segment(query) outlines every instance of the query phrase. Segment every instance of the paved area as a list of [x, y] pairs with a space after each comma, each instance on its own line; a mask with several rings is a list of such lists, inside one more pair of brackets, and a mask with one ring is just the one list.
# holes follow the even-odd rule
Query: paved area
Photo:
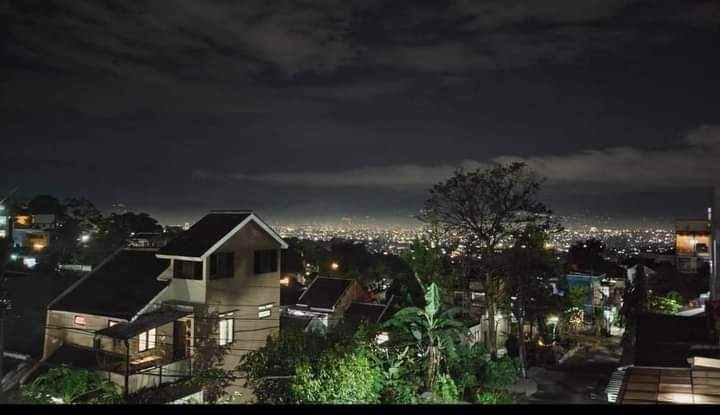
[[529, 376], [538, 383], [538, 392], [528, 399], [528, 403], [539, 404], [545, 403], [560, 404], [607, 404], [604, 391], [611, 374], [619, 365], [620, 355], [619, 338], [615, 337], [586, 345], [560, 366], [549, 368], [531, 368]]

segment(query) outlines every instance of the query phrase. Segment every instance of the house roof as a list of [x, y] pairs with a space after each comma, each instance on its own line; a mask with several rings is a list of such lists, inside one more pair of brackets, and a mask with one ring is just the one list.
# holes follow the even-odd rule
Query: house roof
[[357, 322], [378, 323], [380, 322], [388, 306], [387, 304], [365, 303], [353, 302], [345, 313], [345, 314], [349, 319]]
[[123, 322], [119, 323], [107, 328], [100, 330], [96, 334], [116, 339], [126, 340], [134, 337], [150, 329], [155, 328], [192, 314], [192, 311], [188, 311], [179, 309], [171, 308], [173, 309], [164, 309], [141, 315], [135, 320], [129, 323]]
[[179, 257], [200, 258], [207, 254], [215, 247], [231, 236], [251, 220], [259, 225], [281, 244], [284, 249], [288, 247], [276, 232], [250, 211], [212, 211], [197, 222], [191, 227], [166, 244], [157, 254], [161, 257]]
[[656, 367], [629, 367], [625, 372], [618, 396], [617, 403], [625, 404], [720, 404], [720, 371], [713, 369], [708, 370], [700, 369]]
[[169, 281], [158, 281], [157, 276], [170, 266], [168, 260], [156, 258], [154, 250], [131, 250], [127, 249], [117, 252], [86, 277], [82, 279], [76, 284], [50, 304], [49, 309], [112, 317], [129, 320], [139, 312], [168, 285]]
[[348, 288], [352, 285], [353, 280], [347, 279], [327, 277], [322, 277], [318, 276], [309, 286], [305, 292], [300, 297], [297, 302], [298, 306], [320, 309], [333, 309]]

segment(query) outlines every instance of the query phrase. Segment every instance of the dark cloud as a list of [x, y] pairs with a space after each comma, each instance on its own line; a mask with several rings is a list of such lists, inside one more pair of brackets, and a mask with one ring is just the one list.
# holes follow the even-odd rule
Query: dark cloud
[[198, 170], [194, 173], [197, 177], [211, 179], [230, 179], [286, 185], [329, 187], [387, 187], [404, 189], [413, 188], [427, 188], [450, 177], [455, 170], [462, 169], [469, 170], [489, 167], [493, 163], [524, 162], [534, 171], [548, 180], [551, 185], [569, 183], [589, 183], [608, 184], [636, 189], [639, 185], [646, 189], [674, 187], [711, 186], [720, 182], [720, 126], [704, 126], [690, 132], [675, 146], [668, 148], [645, 149], [629, 147], [617, 147], [595, 150], [586, 150], [575, 154], [527, 157], [500, 156], [487, 163], [471, 160], [452, 165], [423, 166], [411, 164], [370, 167], [323, 173], [314, 172], [246, 174], [240, 173], [224, 175]]
[[711, 127], [677, 139], [700, 125], [718, 125], [720, 59], [718, 55], [720, 8], [716, 1], [628, 0], [492, 0], [480, 1], [340, 0], [209, 0], [19, 0], [3, 3], [5, 39], [0, 54], [0, 135], [5, 146], [14, 150], [0, 169], [0, 186], [20, 185], [28, 194], [37, 191], [87, 195], [106, 207], [116, 200], [178, 221], [202, 208], [242, 206], [290, 214], [314, 209], [330, 212], [412, 212], [421, 200], [422, 188], [449, 175], [457, 166], [478, 167], [509, 157], [523, 159], [559, 186], [578, 186], [586, 194], [622, 180], [653, 188], [657, 182], [678, 192], [684, 180], [705, 184], [714, 174], [718, 150]]

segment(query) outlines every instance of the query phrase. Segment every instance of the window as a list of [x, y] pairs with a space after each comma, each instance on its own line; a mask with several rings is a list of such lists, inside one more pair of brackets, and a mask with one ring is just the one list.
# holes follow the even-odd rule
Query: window
[[258, 307], [258, 318], [261, 319], [265, 319], [270, 317], [272, 313], [272, 311], [273, 303], [268, 304], [262, 305]]
[[210, 270], [209, 275], [211, 279], [228, 278], [232, 278], [234, 274], [234, 254], [231, 252], [227, 253], [216, 253], [211, 255], [209, 259], [209, 266]]
[[192, 261], [174, 260], [173, 275], [174, 278], [185, 279], [203, 280], [203, 263], [198, 261]]
[[232, 343], [234, 340], [234, 320], [231, 318], [228, 318], [219, 320], [219, 336], [218, 345], [223, 346]]
[[74, 315], [74, 322], [75, 326], [85, 327], [87, 324], [86, 318], [83, 316], [76, 315], [75, 317]]
[[154, 328], [139, 334], [139, 342], [138, 351], [141, 352], [151, 349], [155, 348], [156, 342], [156, 329]]
[[259, 250], [254, 252], [254, 273], [259, 274], [268, 273], [277, 271], [278, 262], [277, 255], [277, 250]]

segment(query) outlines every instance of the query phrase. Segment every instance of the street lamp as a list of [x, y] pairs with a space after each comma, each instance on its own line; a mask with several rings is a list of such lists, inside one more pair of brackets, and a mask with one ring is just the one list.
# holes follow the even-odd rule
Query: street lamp
[[337, 271], [339, 268], [339, 264], [336, 262], [332, 262], [331, 264], [331, 268], [333, 271]]

